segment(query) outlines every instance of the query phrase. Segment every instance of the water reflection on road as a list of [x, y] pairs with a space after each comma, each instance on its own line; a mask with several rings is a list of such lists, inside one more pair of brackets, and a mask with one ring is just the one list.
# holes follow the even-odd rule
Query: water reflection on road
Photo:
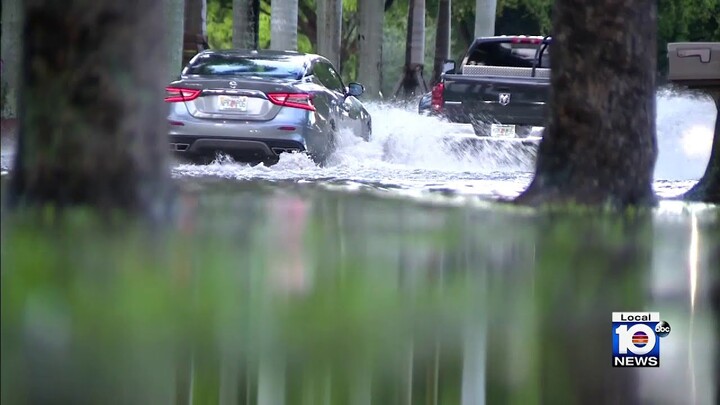
[[[182, 182], [179, 231], [163, 242], [146, 243], [141, 236], [110, 237], [75, 233], [69, 243], [18, 225], [4, 230], [2, 261], [2, 340], [3, 404], [52, 399], [64, 403], [103, 402], [115, 396], [133, 403], [197, 403], [290, 404], [681, 403], [714, 404], [717, 314], [709, 309], [710, 287], [718, 282], [718, 210], [666, 205], [653, 214], [619, 218], [601, 215], [542, 213], [494, 205], [482, 207], [384, 198], [365, 193], [351, 194], [292, 184], [195, 181]], [[661, 368], [640, 370], [611, 368], [611, 311], [658, 311], [672, 326], [672, 333], [662, 341]], [[85, 246], [83, 252], [68, 246]]]

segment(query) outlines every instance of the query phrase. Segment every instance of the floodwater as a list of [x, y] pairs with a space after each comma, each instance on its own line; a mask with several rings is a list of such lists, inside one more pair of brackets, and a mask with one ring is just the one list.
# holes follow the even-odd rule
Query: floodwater
[[[415, 105], [405, 108], [371, 103], [368, 108], [373, 116], [374, 132], [370, 142], [363, 141], [348, 133], [340, 134], [339, 148], [326, 167], [319, 167], [304, 155], [283, 155], [278, 164], [270, 167], [245, 165], [220, 157], [211, 165], [174, 165], [173, 174], [178, 178], [208, 178], [264, 182], [292, 182], [317, 184], [333, 189], [353, 190], [364, 189], [413, 197], [422, 197], [438, 193], [448, 196], [472, 196], [484, 198], [513, 197], [523, 190], [531, 181], [539, 128], [533, 133], [536, 142], [479, 140], [468, 126], [450, 124], [433, 117], [418, 116]], [[657, 99], [657, 130], [659, 153], [655, 174], [655, 187], [660, 197], [669, 197], [680, 194], [691, 186], [703, 173], [709, 158], [714, 124], [715, 108], [711, 99], [695, 93], [660, 90]], [[0, 167], [6, 175], [12, 163], [13, 149], [12, 140], [3, 139]]]
[[[81, 217], [39, 232], [30, 219], [4, 216], [2, 230], [2, 403], [351, 404], [714, 404], [718, 402], [720, 227], [719, 208], [668, 200], [652, 211], [624, 215], [545, 212], [506, 206], [492, 200], [516, 195], [531, 181], [533, 145], [480, 142], [464, 128], [389, 106], [371, 105], [375, 131], [369, 143], [346, 136], [330, 164], [320, 168], [301, 155], [283, 156], [277, 165], [251, 167], [221, 159], [207, 166], [175, 165], [172, 172], [180, 188], [178, 227], [167, 236], [129, 230], [108, 236]], [[670, 198], [689, 188], [705, 169], [712, 139], [715, 107], [709, 99], [661, 91], [658, 97], [658, 137], [660, 149], [655, 187], [659, 195]], [[673, 330], [660, 340], [660, 368], [614, 368], [611, 360], [613, 311], [657, 311]], [[6, 168], [13, 152], [3, 144], [2, 166]]]

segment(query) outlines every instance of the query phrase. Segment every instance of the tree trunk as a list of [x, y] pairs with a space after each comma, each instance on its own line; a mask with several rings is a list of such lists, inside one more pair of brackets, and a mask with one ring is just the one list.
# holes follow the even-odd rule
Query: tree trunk
[[206, 18], [207, 12], [207, 0], [185, 0], [185, 33], [196, 36], [202, 36], [203, 38], [207, 38]]
[[358, 76], [358, 81], [365, 86], [367, 96], [374, 99], [381, 98], [382, 72], [382, 47], [383, 39], [384, 7], [383, 0], [363, 0], [358, 3], [359, 25], [358, 45], [359, 51]]
[[451, 21], [451, 0], [440, 0], [438, 7], [437, 29], [435, 47], [435, 54], [432, 81], [432, 85], [439, 83], [441, 77], [444, 61], [450, 58]]
[[257, 17], [254, 13], [253, 0], [233, 0], [233, 23], [232, 46], [236, 49], [255, 49], [255, 45], [256, 41], [254, 27], [255, 29], [255, 21]]
[[11, 205], [40, 206], [53, 205], [59, 208], [74, 205], [83, 205], [105, 210], [147, 213], [156, 218], [164, 213], [169, 182], [166, 110], [163, 101], [163, 86], [167, 77], [167, 50], [164, 39], [163, 1], [157, 0], [136, 0], [121, 2], [110, 0], [24, 0], [24, 42], [21, 68], [19, 144], [11, 180]]
[[342, 20], [343, 11], [342, 8], [342, 0], [317, 0], [317, 36], [316, 40], [317, 46], [317, 53], [328, 58], [338, 71], [341, 71], [341, 56]]
[[17, 107], [17, 93], [19, 78], [19, 73], [21, 46], [22, 0], [2, 0], [2, 28], [1, 51], [1, 75], [2, 79], [0, 116], [3, 119], [16, 117]]
[[185, 0], [164, 0], [167, 29], [166, 30], [168, 53], [169, 51], [168, 66], [168, 76], [171, 81], [176, 79], [179, 75], [183, 67], [182, 60], [183, 47], [184, 25]]
[[[579, 221], [568, 215], [538, 215], [532, 226], [536, 251], [532, 293], [535, 308], [541, 308], [534, 317], [536, 333], [528, 333], [525, 343], [534, 347], [536, 371], [530, 375], [536, 376], [540, 392], [534, 403], [541, 404], [634, 404], [653, 403], [652, 399], [640, 401], [640, 376], [634, 368], [615, 368], [611, 366], [612, 312], [627, 308], [646, 308], [652, 305], [648, 298], [653, 256], [653, 230], [652, 213], [641, 213], [631, 218], [584, 217]], [[576, 338], [581, 334], [585, 337], [581, 341]]]
[[297, 46], [298, 5], [298, 0], [274, 0], [271, 4], [271, 36], [270, 49], [277, 50], [284, 50], [297, 51]]
[[209, 48], [208, 41], [206, 24], [207, 0], [185, 0], [184, 38], [183, 53], [183, 65], [187, 64], [190, 59], [199, 52]]
[[642, 204], [653, 204], [655, 199], [652, 187], [653, 172], [657, 154], [655, 127], [656, 29], [656, 3], [651, 0], [559, 0], [555, 3], [554, 20], [553, 68], [551, 74], [550, 114], [538, 152], [535, 177], [529, 187], [517, 198], [518, 202], [533, 205], [548, 203], [573, 203], [619, 207]]
[[423, 78], [424, 61], [425, 25], [425, 0], [412, 0], [409, 2], [408, 17], [408, 21], [406, 45], [406, 57], [401, 84], [403, 91], [405, 97], [411, 97], [418, 94], [418, 88], [421, 92], [427, 90]]
[[711, 203], [720, 203], [720, 90], [709, 91], [715, 102], [717, 111], [713, 144], [710, 156], [706, 170], [703, 176], [697, 184], [684, 194], [683, 199], [691, 201], [699, 201]]
[[[475, 37], [495, 36], [495, 28], [497, 4], [497, 0], [476, 0], [475, 29]], [[574, 2], [584, 3], [582, 1], [578, 0]]]

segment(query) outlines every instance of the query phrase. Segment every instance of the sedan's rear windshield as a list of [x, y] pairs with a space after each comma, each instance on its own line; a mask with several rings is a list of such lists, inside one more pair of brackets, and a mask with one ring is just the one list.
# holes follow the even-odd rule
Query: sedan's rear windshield
[[285, 79], [301, 79], [304, 72], [304, 68], [298, 58], [287, 56], [279, 56], [267, 57], [212, 54], [204, 54], [197, 57], [186, 67], [183, 73], [187, 75], [221, 75], [267, 77]]

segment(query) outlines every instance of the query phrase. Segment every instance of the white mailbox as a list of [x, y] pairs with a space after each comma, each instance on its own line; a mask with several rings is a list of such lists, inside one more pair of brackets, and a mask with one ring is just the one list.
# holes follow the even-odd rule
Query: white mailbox
[[694, 86], [695, 85], [702, 87], [720, 85], [720, 42], [685, 42], [683, 43], [668, 43], [668, 49], [669, 67], [668, 80]]

